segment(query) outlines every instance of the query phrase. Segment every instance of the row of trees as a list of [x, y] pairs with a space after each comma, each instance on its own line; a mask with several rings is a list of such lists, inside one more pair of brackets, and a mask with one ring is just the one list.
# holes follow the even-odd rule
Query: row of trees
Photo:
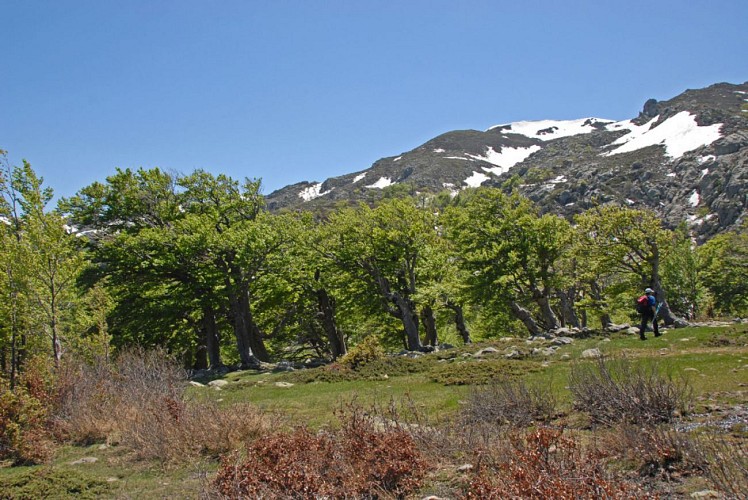
[[375, 206], [340, 207], [322, 217], [306, 212], [269, 213], [265, 210], [259, 180], [243, 182], [198, 170], [186, 176], [155, 169], [119, 170], [103, 183], [93, 183], [51, 211], [47, 206], [52, 196], [27, 162], [13, 168], [2, 152], [2, 210], [0, 363], [13, 384], [18, 368], [34, 353], [42, 352], [57, 361], [68, 348], [89, 356], [108, 355], [109, 345], [161, 345], [184, 355], [187, 365], [200, 369], [237, 361], [248, 367], [270, 359], [315, 356], [336, 358], [346, 353], [348, 343], [375, 333], [386, 344], [417, 350], [444, 340], [497, 336], [521, 330], [534, 334], [562, 326], [581, 327], [629, 315], [634, 297], [644, 286], [652, 286], [667, 303], [662, 314], [667, 322], [701, 313], [746, 313], [747, 232], [722, 234], [696, 250], [684, 229], [668, 230], [651, 213], [614, 206], [599, 207], [569, 221], [551, 214], [540, 214], [535, 206], [521, 195], [491, 189], [465, 190], [457, 196], [410, 197], [394, 190]]

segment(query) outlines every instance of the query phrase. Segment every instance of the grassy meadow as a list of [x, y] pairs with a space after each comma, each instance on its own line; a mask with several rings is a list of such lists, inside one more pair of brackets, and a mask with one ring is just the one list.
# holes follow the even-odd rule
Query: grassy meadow
[[[484, 443], [515, 439], [519, 432], [549, 427], [580, 443], [606, 443], [611, 453], [605, 462], [605, 471], [587, 471], [595, 480], [599, 498], [618, 490], [621, 498], [650, 497], [688, 498], [693, 493], [713, 494], [726, 499], [748, 483], [739, 470], [724, 472], [726, 487], [706, 471], [707, 460], [695, 460], [697, 447], [678, 441], [680, 435], [716, 435], [715, 447], [728, 446], [734, 462], [745, 471], [748, 436], [748, 323], [663, 330], [665, 335], [642, 342], [637, 335], [622, 333], [581, 338], [551, 351], [538, 352], [553, 346], [551, 340], [502, 339], [449, 349], [414, 357], [390, 356], [367, 363], [354, 370], [335, 364], [312, 369], [283, 372], [234, 371], [222, 377], [226, 383], [219, 389], [207, 385], [211, 380], [200, 380], [203, 386], [191, 385], [184, 393], [185, 401], [210, 405], [218, 411], [248, 404], [269, 422], [255, 438], [302, 428], [311, 430], [310, 440], [319, 430], [346, 427], [340, 416], [358, 408], [366, 415], [387, 416], [401, 430], [416, 421], [427, 429], [438, 429], [439, 438], [430, 441], [420, 432], [415, 442], [429, 458], [428, 471], [408, 491], [378, 493], [380, 498], [423, 498], [431, 494], [443, 498], [460, 498], [510, 487], [478, 471], [456, 472], [461, 465], [474, 463], [473, 448], [463, 434], [481, 434]], [[185, 460], [165, 460], [140, 453], [131, 438], [115, 433], [61, 445], [46, 465], [0, 467], [0, 498], [222, 498], [212, 485], [219, 467], [219, 452], [203, 452]], [[668, 421], [645, 427], [653, 432], [633, 432], [640, 437], [645, 434], [658, 443], [668, 443], [670, 456], [645, 463], [641, 457], [616, 449], [639, 446], [618, 441], [632, 429], [644, 429], [644, 424], [596, 425], [576, 404], [569, 386], [571, 373], [582, 366], [593, 365], [599, 361], [582, 357], [583, 352], [595, 348], [607, 357], [626, 360], [633, 366], [648, 366], [665, 380], [689, 389], [689, 401]], [[554, 399], [553, 415], [544, 421], [536, 420], [524, 429], [513, 429], [510, 423], [487, 420], [480, 426], [464, 423], [464, 408], [480, 400], [482, 388], [511, 383], [542, 388], [546, 397]], [[552, 450], [561, 449], [564, 442], [572, 454], [580, 451], [566, 441], [555, 441]], [[612, 470], [628, 489], [619, 489], [608, 477]], [[502, 454], [486, 452], [499, 464]], [[523, 434], [524, 443], [531, 443], [530, 434]], [[685, 429], [689, 431], [672, 434], [672, 429]]]

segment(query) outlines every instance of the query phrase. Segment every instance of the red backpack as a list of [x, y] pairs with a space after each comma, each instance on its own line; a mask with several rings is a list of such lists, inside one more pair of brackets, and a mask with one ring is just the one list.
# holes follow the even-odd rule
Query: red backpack
[[636, 311], [640, 314], [644, 314], [650, 310], [649, 299], [648, 295], [643, 295], [637, 299], [636, 304]]

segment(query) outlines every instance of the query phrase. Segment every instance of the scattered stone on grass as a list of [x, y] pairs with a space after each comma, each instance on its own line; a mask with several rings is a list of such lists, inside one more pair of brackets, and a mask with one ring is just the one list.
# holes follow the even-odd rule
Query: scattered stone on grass
[[582, 352], [581, 355], [582, 358], [599, 358], [603, 356], [602, 352], [597, 348], [591, 348], [593, 349], [588, 349]]
[[474, 356], [477, 357], [481, 357], [486, 355], [487, 354], [496, 354], [500, 352], [497, 348], [491, 347], [486, 347], [476, 352]]

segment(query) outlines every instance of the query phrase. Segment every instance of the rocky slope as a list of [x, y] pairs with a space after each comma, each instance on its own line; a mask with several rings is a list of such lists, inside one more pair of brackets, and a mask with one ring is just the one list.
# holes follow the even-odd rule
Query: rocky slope
[[377, 200], [388, 191], [401, 189], [416, 193], [456, 192], [467, 187], [513, 185], [547, 211], [571, 216], [599, 204], [613, 203], [655, 210], [671, 227], [686, 221], [700, 240], [741, 223], [748, 206], [748, 86], [747, 82], [737, 85], [722, 83], [698, 90], [689, 90], [668, 101], [647, 100], [639, 117], [620, 122], [596, 118], [562, 121], [519, 122], [495, 126], [485, 131], [465, 130], [445, 133], [400, 156], [380, 159], [367, 169], [318, 182], [304, 182], [285, 187], [266, 197], [271, 210], [290, 208], [323, 209], [346, 203]]

